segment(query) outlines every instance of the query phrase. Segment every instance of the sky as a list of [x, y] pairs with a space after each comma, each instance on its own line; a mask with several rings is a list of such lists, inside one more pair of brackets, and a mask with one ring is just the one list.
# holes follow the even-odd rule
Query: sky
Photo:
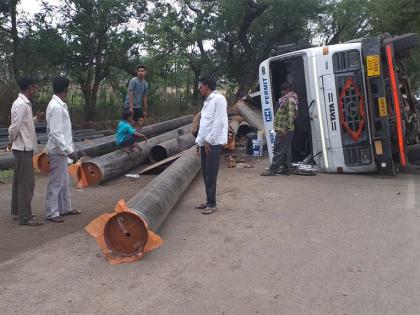
[[[38, 0], [21, 0], [19, 5], [18, 7], [18, 11], [20, 12], [24, 11], [32, 15], [40, 11], [41, 7], [40, 1]], [[57, 0], [48, 0], [45, 2], [55, 4], [60, 2]]]

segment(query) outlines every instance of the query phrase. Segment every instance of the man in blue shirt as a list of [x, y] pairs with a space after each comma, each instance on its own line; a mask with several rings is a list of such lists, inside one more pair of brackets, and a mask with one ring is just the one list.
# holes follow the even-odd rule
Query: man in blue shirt
[[145, 79], [146, 73], [146, 68], [143, 64], [136, 67], [136, 72], [137, 76], [131, 79], [129, 83], [128, 89], [128, 93], [125, 101], [124, 108], [129, 110], [133, 113], [134, 125], [138, 130], [139, 126], [140, 128], [139, 119], [141, 119], [141, 125], [144, 118], [146, 118], [148, 114], [147, 112], [148, 100], [148, 83]]
[[130, 110], [124, 109], [122, 119], [119, 123], [117, 128], [116, 139], [116, 144], [120, 147], [124, 148], [130, 147], [137, 146], [137, 139], [142, 138], [146, 141], [148, 140], [144, 135], [137, 132], [135, 128], [131, 125], [133, 114]]

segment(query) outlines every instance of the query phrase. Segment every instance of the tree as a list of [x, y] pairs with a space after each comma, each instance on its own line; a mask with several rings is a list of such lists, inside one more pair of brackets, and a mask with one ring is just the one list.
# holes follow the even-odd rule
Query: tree
[[[114, 0], [66, 0], [64, 5], [60, 7], [64, 19], [60, 26], [64, 33], [67, 43], [67, 47], [65, 59], [66, 66], [72, 76], [76, 78], [81, 88], [85, 103], [85, 120], [93, 120], [95, 116], [97, 97], [100, 84], [107, 75], [112, 67], [128, 69], [130, 56], [130, 52], [135, 53], [132, 49], [138, 42], [140, 38], [128, 27], [130, 22], [139, 23], [146, 10], [146, 1]], [[133, 72], [133, 68], [128, 71]]]
[[175, 69], [179, 64], [183, 65], [185, 59], [188, 63], [189, 67], [193, 74], [193, 102], [196, 106], [199, 100], [198, 89], [198, 81], [200, 76], [203, 72], [212, 73], [216, 71], [217, 67], [213, 61], [212, 48], [205, 48], [205, 43], [213, 40], [213, 34], [211, 30], [215, 19], [214, 11], [215, 7], [214, 1], [185, 0], [169, 1], [159, 1], [154, 1], [155, 7], [151, 13], [145, 29], [147, 46], [150, 54], [157, 59], [168, 62], [170, 60], [175, 61]]
[[299, 1], [285, 0], [260, 0], [241, 0], [239, 1], [223, 1], [219, 3], [219, 12], [216, 29], [217, 34], [214, 46], [228, 77], [238, 82], [237, 98], [245, 95], [256, 81], [258, 76], [258, 68], [260, 63], [269, 56], [272, 49], [279, 45], [297, 42], [302, 39], [309, 39], [308, 21], [315, 18], [319, 11], [318, 0], [303, 0]]
[[322, 5], [323, 12], [319, 15], [316, 21], [314, 30], [321, 43], [327, 45], [335, 44], [357, 38], [366, 37], [372, 31], [372, 27], [370, 17], [370, 12], [368, 2], [364, 0], [327, 0]]

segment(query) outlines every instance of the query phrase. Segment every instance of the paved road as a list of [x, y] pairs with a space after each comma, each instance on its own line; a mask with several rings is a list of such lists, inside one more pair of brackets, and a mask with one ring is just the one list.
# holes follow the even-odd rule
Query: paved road
[[263, 159], [252, 169], [223, 169], [220, 174], [219, 197], [220, 212], [210, 216], [203, 216], [192, 207], [201, 199], [203, 190], [200, 178], [196, 179], [159, 232], [165, 242], [163, 247], [146, 255], [143, 260], [132, 264], [112, 266], [105, 261], [94, 240], [81, 230], [26, 251], [0, 265], [0, 313], [35, 314], [58, 313], [111, 314], [420, 314], [420, 213], [420, 174], [401, 174], [398, 178], [360, 175], [320, 175], [313, 177], [292, 176], [288, 177], [258, 177], [266, 163]]

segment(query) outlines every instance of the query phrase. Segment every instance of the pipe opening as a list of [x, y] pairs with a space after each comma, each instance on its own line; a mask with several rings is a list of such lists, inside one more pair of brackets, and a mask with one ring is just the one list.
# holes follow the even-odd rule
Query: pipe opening
[[38, 170], [45, 173], [48, 173], [50, 169], [50, 167], [47, 154], [46, 152], [43, 152], [39, 154], [36, 160]]
[[[82, 171], [84, 174], [87, 182], [89, 186], [96, 185], [98, 185], [102, 177], [102, 174], [99, 168], [96, 164], [89, 162], [85, 162], [87, 163], [82, 163]], [[81, 176], [82, 176], [81, 172], [78, 172], [78, 179], [81, 180]]]
[[238, 128], [238, 132], [237, 130], [238, 135], [243, 136], [247, 135], [251, 130], [250, 126], [247, 124], [241, 124]]
[[137, 254], [143, 252], [148, 240], [148, 230], [143, 220], [138, 216], [130, 212], [121, 212], [109, 219], [104, 228], [104, 238], [108, 248], [118, 255], [125, 256], [132, 256]]
[[152, 163], [155, 163], [165, 159], [168, 158], [168, 154], [166, 150], [163, 146], [159, 145], [156, 145], [152, 147], [149, 152], [149, 158]]

